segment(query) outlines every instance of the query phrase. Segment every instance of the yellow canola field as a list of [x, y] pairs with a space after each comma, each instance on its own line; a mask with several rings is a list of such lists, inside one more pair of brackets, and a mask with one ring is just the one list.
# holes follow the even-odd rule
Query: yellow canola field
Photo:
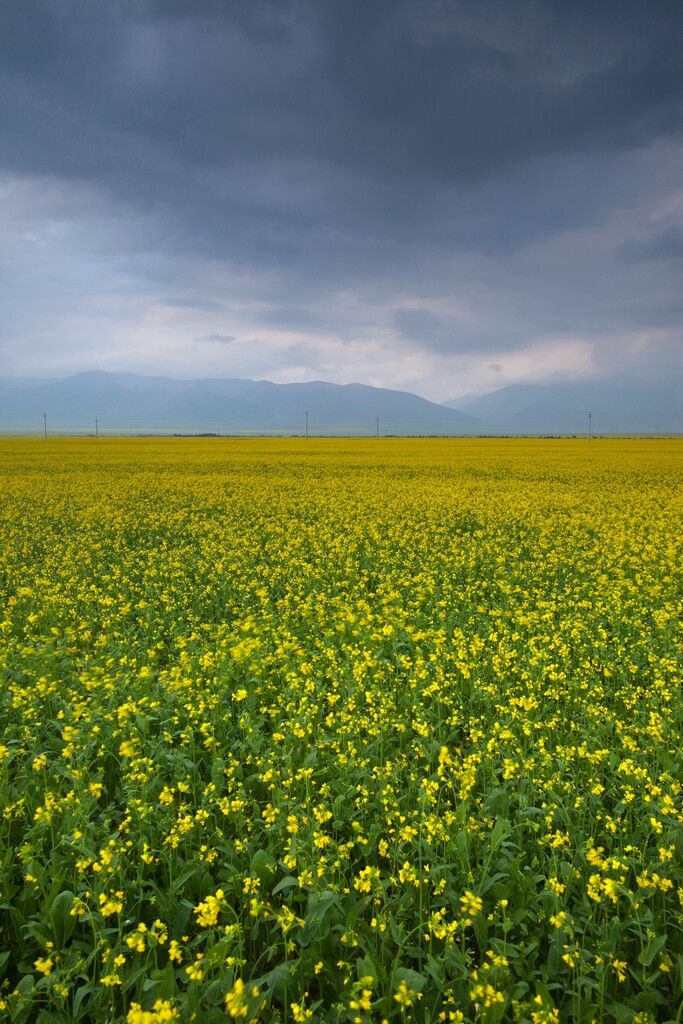
[[24, 1024], [79, 1021], [154, 1022], [477, 1022], [643, 1024], [683, 1019], [683, 900], [681, 631], [683, 514], [680, 440], [103, 439], [0, 439], [1, 872], [0, 1019]]

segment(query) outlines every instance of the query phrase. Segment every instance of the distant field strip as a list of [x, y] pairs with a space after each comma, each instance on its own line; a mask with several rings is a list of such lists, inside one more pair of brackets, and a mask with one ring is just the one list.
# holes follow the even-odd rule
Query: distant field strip
[[681, 675], [683, 580], [683, 440], [38, 439], [0, 438], [0, 784], [2, 788], [0, 932], [0, 1019], [23, 1024], [200, 1022], [474, 1022], [651, 1024], [683, 1020], [683, 705]]

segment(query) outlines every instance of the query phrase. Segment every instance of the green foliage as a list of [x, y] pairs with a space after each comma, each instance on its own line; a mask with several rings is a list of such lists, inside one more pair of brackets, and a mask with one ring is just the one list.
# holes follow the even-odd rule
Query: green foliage
[[154, 1024], [161, 1021], [400, 1022], [674, 1024], [683, 1014], [681, 699], [681, 442], [310, 441], [104, 441], [0, 442], [3, 506], [0, 522], [1, 795], [0, 1018], [20, 1024], [103, 1021]]

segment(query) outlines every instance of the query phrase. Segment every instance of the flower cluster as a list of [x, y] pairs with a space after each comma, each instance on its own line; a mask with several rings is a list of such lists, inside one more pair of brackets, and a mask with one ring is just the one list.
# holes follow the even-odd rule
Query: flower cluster
[[0, 752], [3, 971], [0, 1014], [12, 1021], [65, 1020], [141, 1024], [181, 1021], [436, 1022], [653, 1022], [669, 1020], [681, 1004], [683, 869], [681, 862], [683, 697], [681, 693], [683, 538], [679, 440], [407, 440], [51, 439], [0, 439], [0, 656], [2, 724]]

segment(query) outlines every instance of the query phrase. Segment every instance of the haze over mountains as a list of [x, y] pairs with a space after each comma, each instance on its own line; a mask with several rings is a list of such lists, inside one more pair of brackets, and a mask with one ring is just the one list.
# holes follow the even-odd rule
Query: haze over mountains
[[319, 381], [305, 383], [277, 384], [265, 380], [227, 379], [182, 380], [95, 371], [41, 384], [28, 380], [15, 385], [9, 377], [0, 382], [0, 432], [42, 432], [44, 412], [52, 433], [94, 433], [96, 416], [102, 432], [256, 434], [261, 433], [304, 434], [306, 411], [311, 434], [376, 434], [378, 424], [381, 434], [480, 434], [483, 425], [468, 414], [433, 403], [410, 393], [375, 388], [359, 384], [338, 385]]
[[515, 384], [484, 395], [467, 396], [444, 403], [449, 407], [463, 411], [485, 422], [493, 434], [587, 434], [589, 413], [594, 434], [683, 434], [683, 394], [680, 386], [618, 381], [586, 383]]
[[439, 405], [411, 393], [356, 384], [338, 385], [320, 381], [286, 384], [240, 379], [182, 380], [93, 371], [55, 380], [28, 378], [0, 378], [0, 433], [41, 433], [46, 413], [49, 433], [94, 433], [96, 417], [101, 433], [129, 433], [304, 434], [306, 411], [311, 435], [374, 435], [378, 429], [384, 435], [587, 434], [589, 412], [594, 434], [683, 433], [683, 400], [678, 387], [618, 383], [513, 385], [485, 395], [468, 396]]

